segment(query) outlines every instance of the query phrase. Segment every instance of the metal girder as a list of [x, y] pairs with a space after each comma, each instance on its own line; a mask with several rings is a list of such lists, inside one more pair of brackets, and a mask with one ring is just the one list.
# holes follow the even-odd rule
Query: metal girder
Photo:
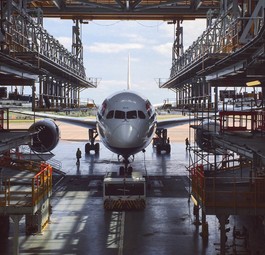
[[63, 0], [53, 0], [54, 5], [59, 9], [62, 9], [65, 5]]
[[79, 17], [83, 19], [93, 19], [91, 20], [100, 19], [117, 19], [134, 20], [138, 19], [147, 20], [171, 20], [180, 18], [188, 20], [198, 18], [205, 18], [208, 9], [201, 9], [196, 12], [190, 8], [166, 7], [160, 7], [162, 8], [154, 7], [148, 7], [141, 9], [135, 9], [130, 11], [126, 10], [122, 10], [112, 6], [105, 8], [101, 5], [97, 4], [92, 8], [84, 8], [81, 10], [78, 8], [73, 8], [61, 10], [59, 15], [57, 9], [43, 8], [42, 9], [44, 13], [44, 17], [59, 17], [65, 19], [75, 19]]
[[33, 79], [27, 79], [19, 78], [12, 76], [4, 75], [0, 75], [0, 85], [6, 86], [10, 85], [21, 86], [33, 86], [35, 82], [35, 80]]
[[43, 17], [53, 17], [69, 19], [118, 19], [133, 20], [137, 19], [160, 20], [170, 20], [179, 18], [186, 19], [205, 18], [209, 9], [219, 9], [220, 4], [218, 0], [208, 0], [204, 1], [196, 0], [190, 0], [186, 1], [180, 0], [116, 0], [75, 0], [77, 1], [64, 0], [42, 1], [32, 0], [28, 2], [28, 8], [41, 8], [43, 12]]
[[180, 87], [183, 82], [187, 82], [195, 77], [206, 76], [208, 81], [215, 85], [219, 82], [219, 86], [232, 84], [235, 81], [234, 85], [241, 86], [247, 81], [252, 80], [255, 75], [260, 77], [265, 84], [264, 70], [265, 57], [264, 50], [265, 35], [264, 28], [264, 10], [265, 0], [258, 0], [251, 16], [239, 16], [238, 6], [231, 5], [213, 22], [209, 23], [208, 27], [198, 39], [181, 55], [173, 59], [170, 77], [168, 81], [161, 85], [162, 88], [173, 88]]
[[[13, 1], [11, 6], [6, 4], [1, 6], [1, 12], [2, 22], [0, 23], [2, 35], [2, 43], [1, 47], [2, 51], [0, 55], [0, 71], [8, 68], [13, 69], [7, 73], [14, 73], [14, 79], [17, 80], [18, 76], [22, 76], [21, 80], [24, 85], [24, 77], [29, 74], [34, 75], [47, 75], [48, 73], [53, 76], [57, 76], [58, 79], [64, 79], [70, 81], [77, 86], [87, 88], [96, 86], [88, 81], [85, 72], [81, 51], [80, 41], [75, 46], [77, 50], [74, 54], [68, 51], [51, 35], [38, 23], [25, 12], [15, 8], [15, 4]], [[12, 15], [13, 11], [17, 15]], [[76, 39], [73, 43], [77, 43]], [[12, 55], [8, 54], [12, 51]]]

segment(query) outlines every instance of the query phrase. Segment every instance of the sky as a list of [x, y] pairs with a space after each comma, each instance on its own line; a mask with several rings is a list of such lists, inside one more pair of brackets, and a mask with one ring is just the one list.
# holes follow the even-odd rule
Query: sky
[[[146, 97], [154, 104], [163, 103], [165, 99], [174, 100], [175, 94], [172, 90], [158, 88], [158, 79], [164, 82], [169, 78], [172, 59], [172, 47], [174, 39], [174, 26], [162, 21], [99, 21], [89, 21], [89, 24], [82, 24], [81, 29], [81, 36], [83, 44], [83, 51], [84, 63], [87, 77], [96, 78], [100, 81], [97, 88], [90, 88], [82, 91], [80, 98], [84, 102], [92, 98], [96, 104], [100, 104], [105, 98], [115, 92], [123, 90], [127, 88], [127, 79], [128, 55], [130, 54], [131, 85], [133, 90], [138, 92]], [[69, 20], [51, 19], [44, 19], [43, 27], [71, 52], [72, 41], [72, 31], [73, 21]], [[184, 49], [187, 49], [202, 33], [206, 27], [206, 20], [197, 20], [193, 21], [183, 21], [183, 31]]]

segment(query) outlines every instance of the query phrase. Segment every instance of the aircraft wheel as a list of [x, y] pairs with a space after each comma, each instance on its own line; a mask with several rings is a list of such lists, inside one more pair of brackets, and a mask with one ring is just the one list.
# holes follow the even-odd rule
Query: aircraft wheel
[[87, 143], [85, 146], [85, 153], [89, 154], [91, 149], [91, 147], [90, 143]]
[[119, 173], [122, 177], [124, 175], [125, 169], [122, 165], [119, 170]]
[[98, 154], [99, 153], [100, 147], [99, 143], [96, 143], [95, 146], [95, 153]]
[[172, 145], [168, 144], [166, 146], [166, 153], [169, 154], [170, 154], [171, 150], [171, 146]]
[[157, 154], [160, 154], [161, 152], [161, 145], [159, 144], [157, 144], [156, 148]]
[[131, 175], [133, 170], [133, 168], [132, 167], [128, 167], [128, 174]]

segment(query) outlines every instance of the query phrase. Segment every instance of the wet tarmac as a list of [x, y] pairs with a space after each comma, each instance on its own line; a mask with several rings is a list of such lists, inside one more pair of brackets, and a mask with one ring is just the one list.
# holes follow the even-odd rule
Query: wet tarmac
[[[97, 155], [92, 153], [87, 155], [84, 151], [86, 141], [81, 142], [79, 141], [60, 141], [60, 144], [52, 151], [56, 156], [53, 158], [62, 162], [62, 170], [68, 175], [99, 175], [104, 174], [108, 171], [114, 171], [122, 164], [118, 159], [117, 155], [108, 150], [100, 143], [100, 153]], [[148, 175], [187, 175], [186, 167], [189, 165], [189, 153], [185, 149], [184, 144], [176, 143], [171, 143], [171, 154], [167, 154], [161, 153], [161, 155], [157, 155], [155, 148], [151, 145], [146, 148], [146, 152], [136, 154], [134, 160], [131, 164], [134, 170], [142, 171]], [[80, 166], [75, 166], [76, 158], [75, 154], [78, 147], [82, 152], [82, 157], [80, 160]]]
[[[84, 151], [85, 141], [61, 141], [53, 153], [57, 156], [53, 158], [62, 162], [62, 170], [66, 172], [66, 178], [55, 186], [51, 201], [52, 207], [52, 214], [49, 223], [41, 234], [26, 236], [25, 231], [25, 225], [22, 218], [20, 225], [20, 254], [29, 255], [37, 254], [54, 255], [60, 254], [95, 255], [167, 255], [175, 254], [184, 255], [205, 255], [218, 254], [220, 233], [218, 219], [214, 216], [206, 216], [209, 228], [209, 238], [201, 238], [201, 225], [194, 225], [195, 219], [193, 213], [193, 204], [189, 197], [189, 185], [186, 168], [189, 164], [189, 155], [185, 148], [184, 143], [172, 143], [172, 151], [171, 155], [162, 154], [158, 156], [151, 144], [144, 153], [140, 153], [136, 155], [132, 166], [134, 170], [141, 171], [149, 178], [152, 184], [148, 190], [146, 209], [141, 211], [105, 211], [103, 207], [102, 191], [97, 183], [101, 181], [104, 174], [108, 171], [118, 169], [121, 164], [115, 155], [102, 146], [99, 155], [85, 155]], [[265, 254], [263, 226], [253, 217], [243, 217], [230, 216], [228, 226], [230, 230], [227, 234], [227, 254]], [[12, 225], [11, 223], [9, 239], [0, 243], [0, 254], [12, 254]], [[78, 147], [83, 151], [80, 166], [76, 165], [75, 153]], [[244, 225], [248, 231], [248, 238], [242, 231]], [[237, 231], [237, 236], [233, 230], [234, 226]]]

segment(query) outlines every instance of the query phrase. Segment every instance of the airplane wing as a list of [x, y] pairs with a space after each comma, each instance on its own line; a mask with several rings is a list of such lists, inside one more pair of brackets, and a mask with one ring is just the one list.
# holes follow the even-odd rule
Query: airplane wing
[[78, 117], [73, 117], [56, 115], [44, 113], [37, 112], [23, 111], [14, 110], [10, 110], [10, 112], [12, 112], [26, 115], [39, 117], [48, 118], [52, 119], [56, 121], [59, 121], [70, 124], [87, 128], [92, 128], [90, 129], [96, 128], [96, 119], [90, 119]]
[[157, 123], [157, 128], [170, 128], [181, 125], [194, 121], [194, 120], [193, 116], [192, 118], [187, 117], [185, 118], [175, 118], [162, 120], [158, 120]]
[[215, 116], [214, 115], [216, 113], [211, 114], [208, 114], [208, 116], [203, 116], [203, 115], [195, 117], [193, 116], [177, 118], [168, 119], [160, 120], [157, 121], [157, 128], [170, 128], [185, 124], [189, 123], [193, 123], [195, 121], [202, 121], [205, 119], [210, 119]]

